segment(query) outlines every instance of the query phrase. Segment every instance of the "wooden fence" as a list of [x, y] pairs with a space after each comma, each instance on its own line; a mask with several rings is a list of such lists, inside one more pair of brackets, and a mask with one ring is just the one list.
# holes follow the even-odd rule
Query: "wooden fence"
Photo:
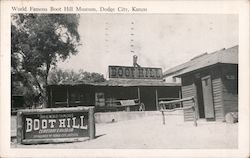
[[[163, 120], [163, 124], [165, 124], [165, 116], [164, 112], [170, 112], [178, 110], [182, 110], [191, 109], [193, 110], [193, 114], [194, 126], [197, 126], [197, 115], [195, 105], [196, 104], [195, 101], [194, 97], [186, 97], [188, 98], [178, 99], [180, 100], [166, 101], [160, 101], [159, 104], [160, 110], [162, 113]], [[193, 103], [193, 105], [191, 106], [177, 108], [171, 109], [166, 109], [166, 106], [171, 104], [182, 103], [180, 102], [190, 101], [190, 99]]]

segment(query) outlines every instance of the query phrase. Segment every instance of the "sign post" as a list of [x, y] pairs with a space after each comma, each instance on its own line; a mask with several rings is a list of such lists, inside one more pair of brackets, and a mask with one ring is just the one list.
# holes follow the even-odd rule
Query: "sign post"
[[55, 108], [39, 109], [35, 109], [19, 110], [17, 114], [17, 143], [26, 144], [52, 143], [67, 142], [82, 141], [86, 139], [95, 139], [95, 126], [94, 111], [94, 107], [73, 107], [71, 108]]

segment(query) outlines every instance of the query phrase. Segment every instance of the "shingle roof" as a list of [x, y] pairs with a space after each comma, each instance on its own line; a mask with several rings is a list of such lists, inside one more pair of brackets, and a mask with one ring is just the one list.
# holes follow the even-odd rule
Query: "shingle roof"
[[238, 45], [227, 49], [224, 49], [211, 53], [208, 54], [206, 53], [194, 58], [189, 61], [185, 63], [172, 68], [166, 71], [165, 71], [163, 76], [171, 76], [169, 75], [179, 76], [189, 72], [203, 68], [209, 66], [219, 63], [238, 64]]
[[127, 87], [144, 86], [180, 86], [180, 84], [178, 83], [167, 83], [161, 80], [156, 80], [138, 79], [110, 79], [112, 80], [103, 81], [105, 82], [92, 83], [84, 81], [80, 82], [64, 82], [60, 84], [56, 84], [59, 85], [68, 85], [72, 86], [77, 85], [84, 85], [101, 86], [114, 86]]

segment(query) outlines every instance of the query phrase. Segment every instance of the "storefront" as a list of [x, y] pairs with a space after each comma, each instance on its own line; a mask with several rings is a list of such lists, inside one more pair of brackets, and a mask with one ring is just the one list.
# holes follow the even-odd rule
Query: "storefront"
[[[97, 110], [104, 111], [109, 111], [124, 110], [123, 105], [120, 104], [133, 104], [138, 105], [143, 102], [146, 111], [153, 111], [158, 109], [158, 104], [159, 100], [170, 100], [180, 98], [180, 84], [171, 84], [158, 80], [125, 79], [115, 79], [99, 83], [66, 83], [59, 85], [49, 85], [47, 88], [49, 96], [49, 107], [61, 107], [84, 106], [95, 106]], [[137, 106], [133, 106], [130, 110], [132, 111], [139, 110]]]

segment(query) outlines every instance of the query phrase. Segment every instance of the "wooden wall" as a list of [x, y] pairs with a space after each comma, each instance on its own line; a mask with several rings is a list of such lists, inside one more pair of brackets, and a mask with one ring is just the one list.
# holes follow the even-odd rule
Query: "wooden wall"
[[[196, 90], [194, 85], [193, 76], [187, 76], [182, 78], [182, 89], [181, 87], [182, 94], [182, 98], [190, 97], [195, 96], [196, 98]], [[184, 121], [192, 121], [193, 119], [193, 111], [190, 109], [186, 109], [188, 110], [184, 110]], [[193, 105], [192, 101], [185, 101], [187, 102], [183, 102], [183, 107], [185, 107]]]
[[[222, 70], [224, 69], [221, 64], [220, 66], [219, 64], [214, 66], [200, 71], [196, 71], [196, 72], [183, 77], [182, 78], [182, 98], [189, 97], [193, 96], [197, 98], [197, 94], [195, 81], [199, 80], [203, 77], [209, 75], [211, 76], [212, 88], [212, 92], [214, 108], [215, 118], [216, 121], [220, 121], [224, 120], [225, 113], [224, 110], [224, 106], [223, 106], [226, 102], [228, 109], [233, 109], [233, 106], [230, 104], [234, 104], [232, 103], [232, 99], [234, 103], [236, 100], [235, 98], [229, 99], [224, 100], [223, 98], [226, 96], [227, 98], [231, 98], [232, 94], [231, 96], [227, 94], [225, 95], [225, 91], [226, 91], [225, 87], [229, 87], [223, 84], [222, 75]], [[191, 110], [185, 110], [184, 113], [184, 119], [185, 121], [189, 121], [193, 120], [193, 114]], [[184, 108], [186, 106], [190, 106], [192, 102], [184, 102], [183, 104]], [[199, 113], [197, 115], [199, 118]]]
[[214, 105], [215, 119], [217, 121], [222, 121], [224, 120], [224, 116], [223, 101], [223, 97], [222, 86], [223, 84], [221, 78], [221, 67], [219, 66], [216, 67], [210, 70], [210, 72], [212, 79], [212, 84], [213, 100]]
[[225, 115], [229, 112], [238, 112], [238, 66], [236, 65], [223, 65], [223, 70], [222, 72], [223, 76], [222, 81], [223, 79], [223, 88], [222, 86], [223, 94], [223, 98]]
[[[225, 116], [228, 112], [234, 112], [238, 111], [238, 67], [237, 65], [229, 64], [219, 64], [214, 66], [207, 69], [204, 69], [200, 71], [195, 71], [197, 72], [184, 76], [182, 76], [182, 98], [190, 97], [193, 96], [197, 97], [195, 84], [195, 80], [197, 80], [198, 75], [200, 80], [203, 76], [210, 75], [211, 77], [212, 86], [213, 100], [215, 116], [215, 120], [218, 121], [223, 121]], [[184, 119], [185, 121], [189, 121], [193, 120], [193, 114], [191, 110], [185, 110], [184, 113]], [[184, 101], [183, 106], [190, 106], [192, 102], [185, 102]]]

